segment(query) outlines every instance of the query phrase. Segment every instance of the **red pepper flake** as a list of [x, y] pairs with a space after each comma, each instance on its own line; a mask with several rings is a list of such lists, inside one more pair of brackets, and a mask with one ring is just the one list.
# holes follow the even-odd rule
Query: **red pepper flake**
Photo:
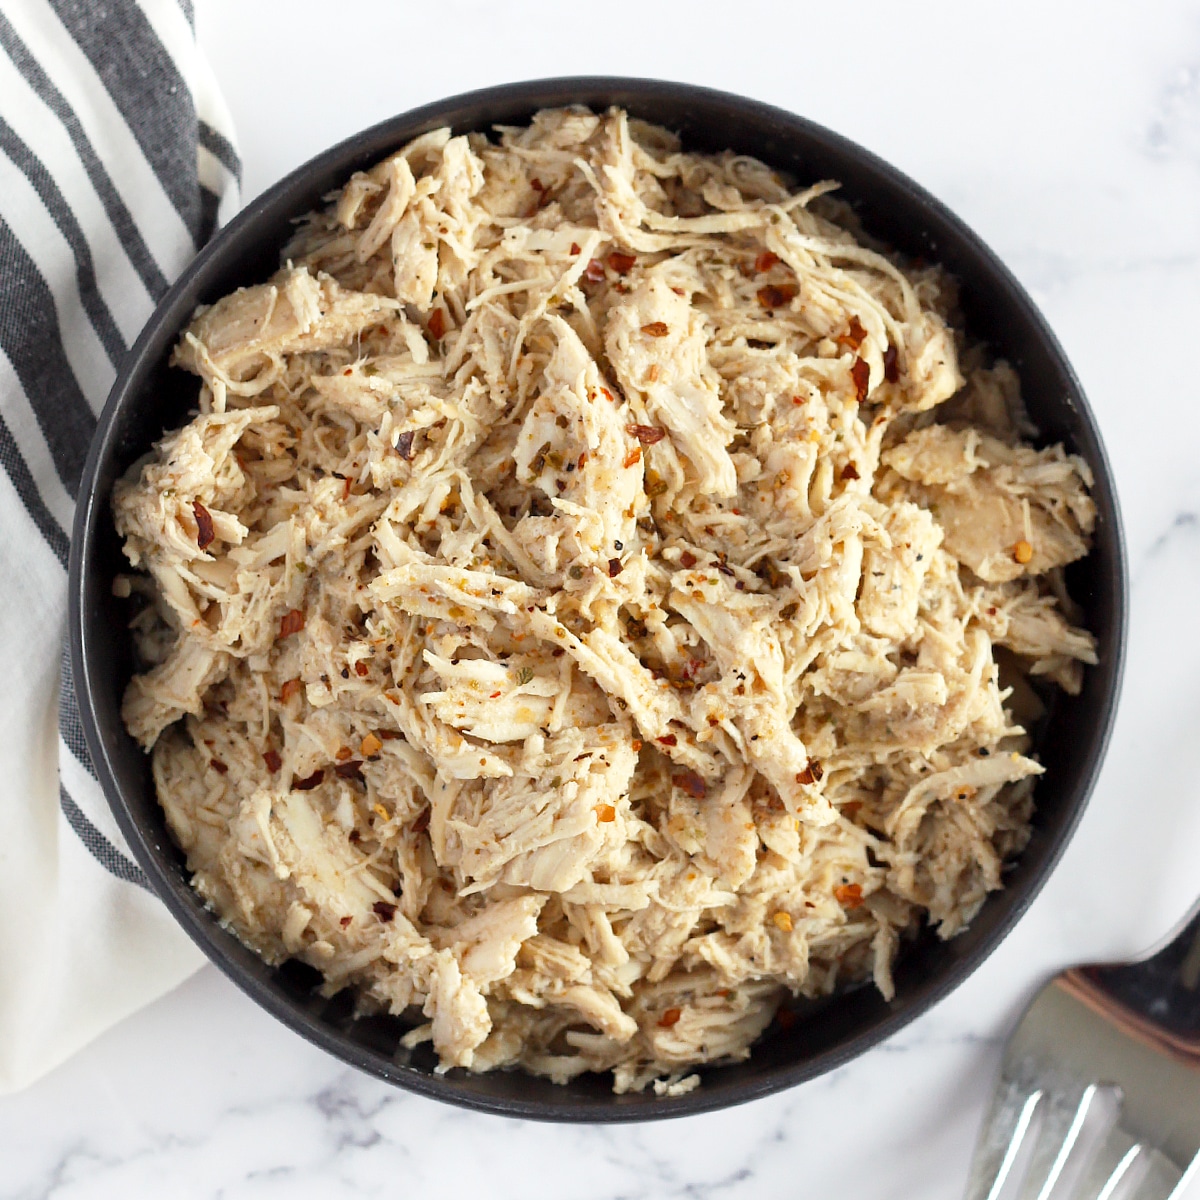
[[856, 480], [861, 478], [860, 474], [853, 463], [847, 463], [843, 468], [840, 474], [840, 478], [844, 481]]
[[437, 307], [430, 316], [428, 323], [428, 330], [433, 337], [440, 340], [444, 336], [446, 329], [446, 317], [443, 309]]
[[666, 434], [666, 430], [661, 427], [638, 424], [631, 424], [626, 426], [626, 432], [637, 439], [642, 445], [652, 445], [662, 440]]
[[413, 443], [415, 436], [415, 430], [407, 430], [399, 434], [395, 444], [395, 448], [400, 457], [407, 461], [411, 461], [414, 456], [413, 447]]
[[807, 761], [805, 769], [796, 775], [796, 782], [803, 785], [810, 785], [818, 782], [823, 778], [824, 770], [820, 762], [816, 759], [810, 757]]
[[334, 757], [337, 762], [344, 762], [352, 756], [352, 752], [350, 748], [346, 746], [340, 746], [336, 752]]
[[294, 678], [286, 681], [282, 684], [280, 691], [280, 701], [285, 703], [294, 695], [299, 692], [302, 686], [302, 681], [298, 678]]
[[357, 829], [349, 831], [348, 838], [349, 842], [356, 845], [360, 843], [362, 839], [360, 834]]
[[625, 468], [630, 468], [636, 465], [641, 461], [642, 453], [640, 446], [634, 446], [626, 456], [623, 464]]
[[597, 284], [603, 282], [605, 277], [605, 269], [603, 263], [598, 259], [592, 258], [585, 269], [582, 276], [585, 281], [591, 284]]
[[339, 926], [344, 929], [349, 927], [352, 922], [352, 916], [345, 916], [339, 919]]
[[770, 251], [763, 251], [756, 257], [754, 266], [757, 273], [764, 273], [768, 271], [780, 261], [779, 256]]
[[305, 616], [301, 610], [294, 609], [287, 612], [281, 620], [279, 638], [284, 638], [301, 631], [305, 628]]
[[498, 698], [502, 695], [502, 691], [497, 691], [490, 694], [489, 698], [494, 699]]
[[530, 182], [532, 189], [540, 193], [545, 191], [545, 185], [538, 178], [534, 177]]
[[833, 893], [839, 904], [848, 909], [855, 909], [863, 903], [862, 885], [856, 884], [845, 884], [834, 888]]
[[894, 345], [889, 345], [883, 354], [884, 375], [886, 380], [891, 383], [897, 382], [899, 378], [898, 357], [897, 350]]
[[366, 661], [361, 661], [356, 662], [354, 667], [356, 675], [360, 677], [366, 677], [369, 673], [369, 667]]
[[651, 337], [659, 338], [667, 336], [669, 332], [669, 328], [666, 322], [660, 321], [655, 321], [642, 326], [640, 331], [644, 334]]
[[228, 766], [221, 760], [215, 757], [210, 759], [210, 766], [220, 774], [225, 775], [228, 770]]
[[855, 314], [851, 319], [848, 333], [839, 335], [836, 340], [839, 345], [846, 346], [852, 350], [857, 351], [866, 337], [866, 331]]
[[607, 263], [617, 274], [624, 275], [636, 264], [636, 256], [625, 252], [613, 251], [607, 256]]
[[581, 252], [581, 248], [578, 243], [572, 242], [570, 246], [569, 253], [574, 256], [579, 254]]
[[786, 1031], [790, 1029], [796, 1024], [797, 1018], [795, 1013], [792, 1009], [784, 1007], [780, 1007], [775, 1014], [775, 1021], [781, 1030]]
[[767, 309], [782, 308], [798, 295], [798, 287], [794, 284], [783, 284], [781, 285], [767, 285], [759, 289], [757, 293], [757, 298], [761, 306]]
[[397, 908], [396, 904], [381, 900], [373, 903], [372, 910], [383, 922], [390, 923], [394, 918]]
[[334, 769], [337, 776], [344, 779], [362, 779], [362, 762], [356, 758], [337, 764]]
[[350, 497], [353, 481], [349, 476], [344, 479], [342, 499], [344, 503]]
[[353, 371], [352, 367], [346, 367], [343, 371], [343, 376], [348, 376], [352, 375]]
[[638, 739], [633, 739], [631, 743], [631, 748], [634, 753], [638, 753], [642, 748], [642, 742]]
[[213, 542], [215, 535], [213, 521], [210, 513], [200, 501], [194, 500], [192, 505], [194, 518], [197, 526], [197, 545], [200, 550], [204, 550]]
[[588, 460], [588, 455], [586, 450], [579, 455], [577, 462], [577, 468], [582, 470]]
[[686, 569], [689, 569], [695, 566], [698, 560], [695, 555], [685, 549], [680, 555], [680, 565]]
[[276, 750], [270, 749], [263, 754], [263, 759], [266, 766], [272, 774], [276, 773], [281, 769], [282, 763], [281, 757]]
[[686, 792], [694, 798], [704, 798], [707, 790], [705, 781], [696, 771], [688, 770], [671, 777], [673, 784]]
[[798, 395], [796, 395], [791, 398], [792, 405], [800, 406], [804, 404], [805, 402], [804, 398]]
[[665, 1010], [660, 1017], [657, 1023], [659, 1027], [666, 1028], [672, 1028], [680, 1019], [683, 1011], [678, 1007], [672, 1007]]
[[861, 357], [856, 357], [850, 369], [850, 374], [856, 390], [856, 399], [861, 402], [867, 395], [870, 377], [870, 367]]
[[618, 558], [611, 558], [608, 563], [608, 574], [611, 579], [620, 574], [624, 566]]
[[318, 768], [309, 776], [302, 779], [297, 779], [293, 776], [292, 785], [292, 790], [302, 791], [306, 791], [314, 789], [323, 781], [325, 772], [323, 768]]
[[670, 747], [673, 747], [677, 745], [677, 737], [673, 734], [669, 734], [656, 738], [656, 741], [663, 745]]
[[601, 393], [610, 401], [616, 403], [616, 400], [612, 392], [606, 387], [602, 386], [600, 389]]

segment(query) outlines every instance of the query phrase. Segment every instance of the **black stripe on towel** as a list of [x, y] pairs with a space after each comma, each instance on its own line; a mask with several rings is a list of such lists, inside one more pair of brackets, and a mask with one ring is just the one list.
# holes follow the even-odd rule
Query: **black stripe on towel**
[[99, 291], [91, 252], [82, 228], [46, 167], [8, 124], [0, 116], [0, 148], [26, 177], [37, 192], [58, 229], [70, 246], [75, 259], [77, 283], [82, 303], [112, 365], [117, 368], [126, 349], [123, 338], [112, 314]]
[[96, 72], [198, 247], [203, 244], [202, 212], [197, 187], [196, 137], [197, 118], [190, 90], [141, 8], [132, 0], [48, 0]]
[[167, 289], [168, 281], [153, 257], [136, 224], [86, 135], [76, 114], [17, 35], [0, 8], [0, 43], [26, 82], [61, 122], [71, 140], [87, 174], [101, 201], [116, 234], [130, 261], [153, 300], [157, 301]]
[[236, 150], [224, 135], [201, 119], [198, 123], [198, 143], [211, 153], [233, 174], [240, 184], [242, 179], [242, 163]]
[[149, 880], [140, 867], [123, 853], [91, 822], [65, 789], [60, 784], [60, 806], [69, 824], [89, 851], [105, 869], [118, 878], [151, 891]]
[[58, 726], [60, 735], [70, 751], [93, 778], [98, 778], [89, 753], [83, 729], [73, 677], [69, 647], [65, 646], [61, 655]]
[[28, 514], [65, 570], [68, 564], [69, 545], [67, 536], [43, 501], [29, 468], [9, 428], [0, 414], [0, 463], [22, 502]]
[[96, 422], [71, 368], [64, 349], [53, 295], [40, 270], [16, 237], [10, 226], [0, 217], [0, 346], [11, 362], [48, 445], [59, 479], [74, 499]]

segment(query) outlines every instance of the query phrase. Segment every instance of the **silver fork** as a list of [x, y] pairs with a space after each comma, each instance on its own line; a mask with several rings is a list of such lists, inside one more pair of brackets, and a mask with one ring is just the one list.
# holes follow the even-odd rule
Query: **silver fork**
[[1038, 993], [1007, 1044], [996, 1094], [975, 1148], [965, 1200], [1181, 1200], [1194, 1183], [1200, 1196], [1200, 902], [1165, 944], [1135, 962], [1074, 967], [1057, 975]]

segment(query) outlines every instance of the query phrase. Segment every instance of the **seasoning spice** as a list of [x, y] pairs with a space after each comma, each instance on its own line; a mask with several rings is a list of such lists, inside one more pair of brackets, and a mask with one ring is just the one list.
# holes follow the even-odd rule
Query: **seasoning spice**
[[611, 823], [615, 821], [616, 815], [616, 810], [613, 805], [604, 803], [595, 806], [595, 810], [598, 822], [603, 823]]
[[428, 331], [435, 339], [440, 340], [444, 335], [446, 331], [446, 319], [444, 310], [440, 308], [436, 308], [430, 315], [428, 323]]
[[818, 782], [823, 778], [824, 770], [821, 764], [817, 759], [810, 757], [807, 761], [805, 768], [796, 775], [796, 782], [803, 785], [810, 785]]
[[389, 902], [380, 900], [372, 903], [372, 910], [383, 922], [388, 923], [392, 921], [397, 910], [397, 905]]
[[270, 773], [275, 774], [281, 769], [282, 763], [281, 757], [275, 749], [270, 749], [263, 753], [263, 759], [266, 766]]
[[833, 889], [834, 898], [845, 908], [854, 910], [863, 903], [862, 886], [856, 883], [839, 885]]
[[613, 251], [608, 255], [607, 263], [618, 275], [625, 275], [636, 263], [636, 255], [618, 251]]
[[672, 776], [672, 783], [695, 798], [700, 799], [705, 797], [707, 789], [705, 781], [695, 770], [687, 770]]
[[300, 610], [294, 609], [287, 612], [283, 617], [280, 624], [279, 638], [284, 638], [301, 631], [305, 628], [305, 614]]
[[213, 542], [215, 535], [213, 522], [211, 514], [199, 500], [194, 500], [192, 505], [194, 518], [197, 526], [197, 545], [200, 550], [204, 550]]
[[677, 1007], [670, 1007], [665, 1010], [660, 1017], [657, 1023], [659, 1027], [666, 1028], [671, 1028], [679, 1021], [682, 1014], [681, 1008]]
[[293, 778], [291, 786], [292, 790], [301, 791], [305, 791], [314, 789], [323, 781], [325, 772], [323, 768], [318, 768], [310, 775], [301, 779]]
[[631, 424], [626, 426], [626, 432], [637, 439], [642, 445], [651, 445], [661, 441], [666, 434], [666, 430], [662, 427], [638, 424]]
[[657, 321], [646, 324], [641, 327], [641, 332], [646, 335], [652, 337], [659, 338], [667, 336], [669, 332], [669, 327], [664, 321]]
[[798, 287], [794, 284], [788, 284], [776, 285], [772, 284], [760, 288], [757, 293], [758, 302], [764, 309], [774, 309], [786, 306], [798, 293]]
[[1015, 561], [1019, 564], [1024, 565], [1029, 563], [1033, 556], [1033, 546], [1026, 540], [1022, 539], [1015, 544], [1012, 549], [1012, 555]]
[[856, 399], [860, 402], [866, 398], [869, 389], [870, 375], [869, 365], [860, 357], [856, 357], [850, 369], [851, 378], [856, 390]]

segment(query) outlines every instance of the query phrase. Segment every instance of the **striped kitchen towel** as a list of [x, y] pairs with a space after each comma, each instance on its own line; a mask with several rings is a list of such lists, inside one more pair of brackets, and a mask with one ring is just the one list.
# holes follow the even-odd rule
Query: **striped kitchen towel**
[[0, 9], [0, 537], [0, 643], [5, 679], [0, 694], [0, 1005], [0, 1091], [15, 1089], [37, 1078], [113, 1023], [176, 985], [198, 966], [202, 958], [150, 891], [110, 815], [86, 752], [64, 647], [68, 537], [82, 467], [99, 413], [123, 356], [166, 288], [218, 225], [238, 208], [240, 167], [229, 118], [197, 44], [191, 0], [8, 0]]

